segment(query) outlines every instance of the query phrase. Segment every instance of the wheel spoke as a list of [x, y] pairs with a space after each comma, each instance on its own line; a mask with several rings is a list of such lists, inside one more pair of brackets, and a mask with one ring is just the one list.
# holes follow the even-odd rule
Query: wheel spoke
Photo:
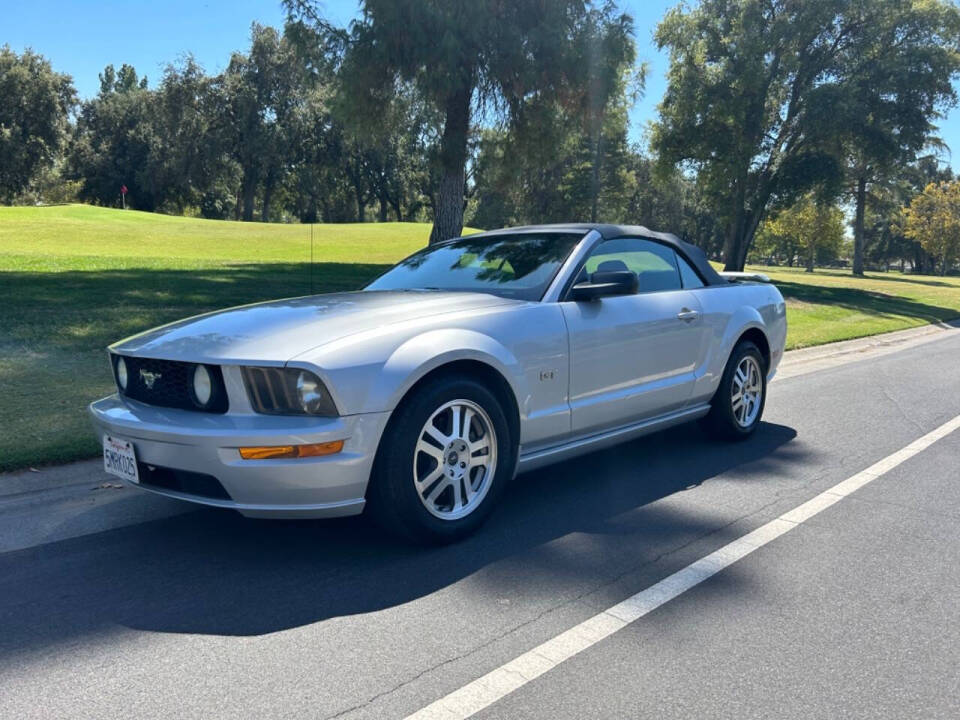
[[440, 449], [421, 439], [418, 443], [416, 449], [417, 452], [421, 452], [433, 458], [442, 466], [444, 459], [443, 451]]
[[456, 438], [462, 436], [461, 429], [461, 407], [458, 405], [454, 405], [450, 408], [451, 412], [451, 422], [450, 439]]
[[460, 509], [463, 504], [462, 493], [462, 480], [458, 478], [450, 483], [453, 489], [453, 496], [452, 509], [455, 510]]
[[469, 408], [464, 408], [463, 417], [463, 425], [460, 435], [469, 445], [470, 439], [470, 432], [473, 420], [474, 414], [473, 410]]
[[465, 499], [464, 503], [465, 505], [470, 503], [477, 492], [472, 485], [472, 481], [470, 471], [463, 477], [463, 482], [465, 494]]
[[471, 456], [476, 456], [478, 452], [489, 449], [489, 440], [487, 436], [483, 436], [475, 442], [469, 444], [470, 452]]
[[424, 427], [424, 434], [429, 435], [434, 440], [440, 444], [441, 448], [445, 447], [450, 442], [451, 437], [446, 435], [439, 430], [430, 422]]
[[431, 486], [431, 484], [443, 476], [443, 465], [441, 464], [423, 478], [416, 481], [416, 483], [422, 495], [423, 491]]
[[735, 375], [736, 379], [738, 382], [738, 386], [743, 387], [747, 380], [747, 374], [745, 373], [742, 364], [737, 369]]
[[426, 497], [425, 500], [429, 505], [434, 505], [437, 499], [451, 483], [445, 476], [444, 479], [435, 486]]

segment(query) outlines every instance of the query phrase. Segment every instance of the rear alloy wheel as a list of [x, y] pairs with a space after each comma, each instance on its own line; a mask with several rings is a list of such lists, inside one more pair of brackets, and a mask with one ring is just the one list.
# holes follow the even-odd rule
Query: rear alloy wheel
[[741, 360], [733, 374], [731, 393], [731, 408], [734, 418], [740, 427], [748, 428], [754, 424], [760, 411], [763, 392], [762, 374], [758, 362], [753, 356], [748, 354]]
[[766, 380], [765, 361], [759, 349], [752, 341], [740, 341], [732, 352], [711, 405], [710, 413], [704, 418], [703, 425], [710, 433], [725, 439], [738, 440], [748, 438], [758, 427], [764, 409], [766, 393]]
[[371, 511], [389, 529], [416, 541], [437, 543], [450, 542], [470, 534], [486, 519], [513, 473], [516, 457], [516, 445], [499, 399], [477, 380], [442, 375], [419, 387], [401, 403], [391, 418], [378, 451], [367, 496]]

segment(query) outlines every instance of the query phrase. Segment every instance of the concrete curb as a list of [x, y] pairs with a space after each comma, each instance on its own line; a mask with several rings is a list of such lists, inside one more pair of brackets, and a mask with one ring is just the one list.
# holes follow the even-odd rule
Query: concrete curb
[[[0, 474], [0, 499], [33, 494], [66, 487], [81, 487], [88, 486], [91, 490], [106, 482], [113, 482], [102, 468], [102, 461], [99, 457], [94, 460], [82, 460], [60, 465], [52, 465], [30, 470], [19, 470]], [[123, 482], [117, 479], [117, 483]]]
[[787, 351], [774, 379], [786, 379], [857, 361], [881, 356], [941, 339], [960, 329], [960, 318], [913, 328], [807, 348]]

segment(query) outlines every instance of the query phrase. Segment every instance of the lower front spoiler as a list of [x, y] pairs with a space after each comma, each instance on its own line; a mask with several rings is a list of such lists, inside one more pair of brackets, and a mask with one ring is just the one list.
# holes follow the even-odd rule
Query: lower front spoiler
[[[132, 442], [141, 471], [141, 488], [162, 495], [204, 505], [233, 509], [248, 517], [273, 518], [323, 518], [358, 514], [362, 511], [373, 462], [389, 413], [374, 413], [332, 418], [317, 418], [253, 415], [220, 415], [156, 407], [113, 395], [93, 403], [89, 408], [96, 431]], [[238, 447], [322, 443], [343, 440], [343, 450], [335, 455], [308, 458], [247, 460], [240, 457]], [[210, 480], [205, 485], [156, 481], [158, 477], [183, 476], [202, 476]]]
[[127, 483], [156, 494], [197, 504], [234, 510], [247, 517], [269, 519], [318, 519], [351, 516], [361, 514], [365, 505], [365, 498], [360, 498], [331, 503], [324, 503], [312, 505], [262, 505], [238, 503], [234, 501], [200, 496], [176, 491], [145, 484]]

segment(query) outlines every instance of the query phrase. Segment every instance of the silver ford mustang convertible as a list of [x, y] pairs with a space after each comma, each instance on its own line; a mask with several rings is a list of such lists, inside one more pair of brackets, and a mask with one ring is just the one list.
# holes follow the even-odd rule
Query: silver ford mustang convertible
[[515, 474], [698, 418], [716, 436], [737, 440], [752, 435], [763, 413], [767, 384], [783, 354], [786, 333], [785, 304], [778, 290], [758, 276], [721, 276], [698, 249], [672, 236], [639, 227], [603, 225], [549, 225], [488, 232], [433, 245], [403, 260], [361, 291], [285, 299], [209, 313], [144, 332], [108, 348], [118, 393], [92, 403], [89, 410], [102, 441], [105, 469], [153, 492], [262, 517], [330, 517], [361, 513], [367, 505], [389, 527], [420, 541], [450, 541], [473, 531], [487, 517]]

